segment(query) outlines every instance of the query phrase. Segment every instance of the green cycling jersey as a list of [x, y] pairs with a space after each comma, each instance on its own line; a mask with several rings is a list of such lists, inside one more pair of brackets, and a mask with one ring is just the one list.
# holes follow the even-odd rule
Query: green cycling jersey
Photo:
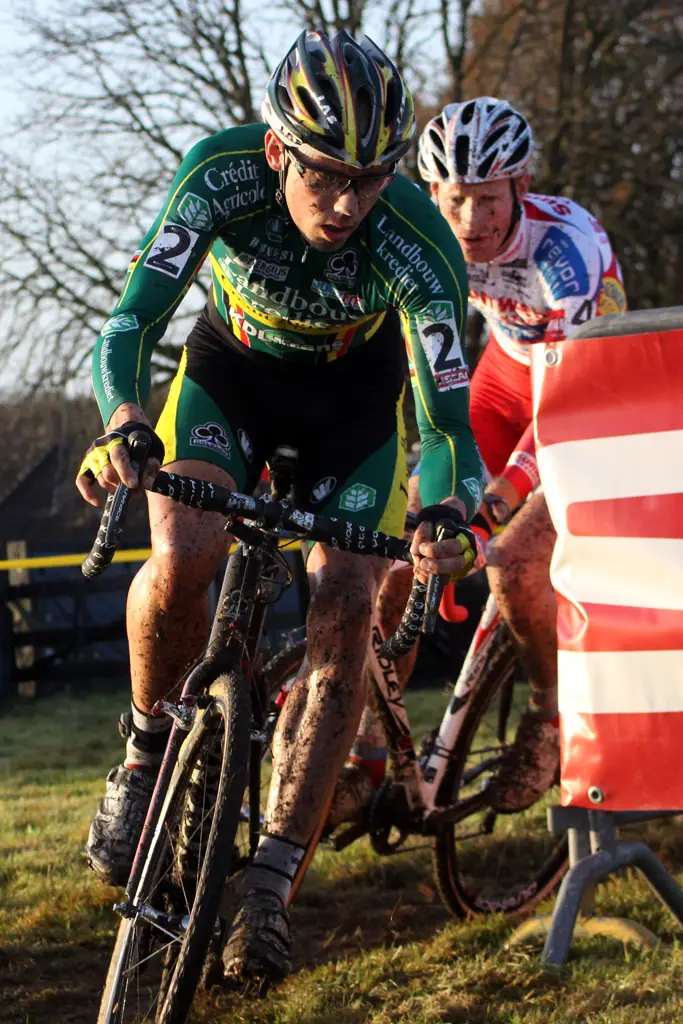
[[421, 492], [427, 505], [457, 493], [472, 515], [481, 499], [483, 469], [468, 422], [468, 373], [461, 345], [466, 316], [467, 280], [463, 258], [453, 234], [425, 193], [403, 176], [397, 174], [360, 226], [337, 252], [321, 252], [309, 246], [276, 200], [278, 176], [266, 163], [264, 145], [267, 125], [255, 124], [225, 130], [198, 143], [183, 161], [160, 213], [132, 259], [120, 299], [97, 340], [93, 363], [95, 391], [105, 424], [122, 401], [144, 405], [149, 395], [151, 354], [208, 254], [213, 278], [209, 300], [212, 321], [224, 325], [228, 340], [274, 358], [313, 364], [341, 359], [352, 348], [369, 343], [389, 311], [399, 311], [407, 347], [423, 453]]

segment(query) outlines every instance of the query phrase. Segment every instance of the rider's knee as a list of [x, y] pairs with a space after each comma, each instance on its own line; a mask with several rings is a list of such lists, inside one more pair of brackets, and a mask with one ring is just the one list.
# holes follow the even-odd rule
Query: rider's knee
[[517, 568], [523, 561], [523, 557], [526, 546], [522, 538], [510, 536], [505, 532], [497, 537], [493, 543], [489, 544], [486, 557], [488, 567], [504, 573]]
[[345, 573], [336, 573], [324, 574], [319, 581], [309, 612], [309, 619], [317, 632], [322, 631], [347, 634], [355, 630], [362, 630], [368, 626], [372, 612], [373, 600], [373, 583], [367, 574], [352, 571]]
[[152, 587], [163, 591], [167, 599], [190, 597], [203, 594], [208, 588], [217, 571], [226, 552], [210, 544], [203, 546], [194, 544], [190, 552], [181, 544], [167, 543], [155, 549], [147, 564], [148, 579]]

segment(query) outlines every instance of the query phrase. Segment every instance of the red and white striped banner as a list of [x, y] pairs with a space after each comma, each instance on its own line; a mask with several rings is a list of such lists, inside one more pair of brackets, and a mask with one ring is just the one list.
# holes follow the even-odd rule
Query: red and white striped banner
[[559, 693], [562, 747], [562, 804], [595, 808], [587, 794], [590, 787], [598, 787], [605, 796], [600, 809], [683, 809], [683, 373], [683, 329], [612, 337], [575, 339], [534, 348], [534, 405], [539, 471], [558, 536], [550, 573], [558, 598]]

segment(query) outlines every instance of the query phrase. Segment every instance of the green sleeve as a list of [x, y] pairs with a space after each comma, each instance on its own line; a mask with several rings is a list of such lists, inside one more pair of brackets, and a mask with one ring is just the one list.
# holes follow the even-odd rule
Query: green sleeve
[[402, 251], [413, 262], [411, 288], [403, 293], [402, 319], [410, 360], [410, 369], [422, 446], [421, 495], [424, 504], [435, 504], [452, 495], [458, 496], [465, 504], [469, 518], [477, 511], [483, 493], [484, 469], [469, 423], [469, 374], [462, 347], [467, 311], [467, 278], [464, 260], [456, 238], [432, 202], [422, 193], [411, 202], [409, 219], [420, 246], [420, 261], [415, 261], [415, 246], [404, 247]]
[[217, 234], [232, 213], [229, 198], [231, 191], [258, 200], [263, 192], [263, 182], [259, 178], [257, 162], [263, 151], [263, 125], [226, 130], [199, 143], [191, 149], [177, 172], [160, 213], [131, 260], [121, 296], [97, 340], [93, 356], [93, 386], [105, 425], [114, 411], [123, 402], [129, 401], [144, 406], [149, 396], [151, 355], [206, 257]]

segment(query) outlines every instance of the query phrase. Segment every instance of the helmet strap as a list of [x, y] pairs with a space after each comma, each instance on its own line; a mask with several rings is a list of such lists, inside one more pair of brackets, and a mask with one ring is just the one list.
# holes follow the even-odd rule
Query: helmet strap
[[285, 149], [283, 147], [283, 160], [281, 168], [278, 171], [278, 187], [275, 192], [275, 200], [283, 209], [286, 215], [290, 215], [286, 203], [285, 190], [288, 161], [288, 157]]
[[501, 249], [506, 246], [518, 224], [520, 220], [522, 212], [522, 207], [518, 195], [514, 177], [509, 179], [512, 191], [513, 205], [510, 224], [507, 232], [501, 244]]

